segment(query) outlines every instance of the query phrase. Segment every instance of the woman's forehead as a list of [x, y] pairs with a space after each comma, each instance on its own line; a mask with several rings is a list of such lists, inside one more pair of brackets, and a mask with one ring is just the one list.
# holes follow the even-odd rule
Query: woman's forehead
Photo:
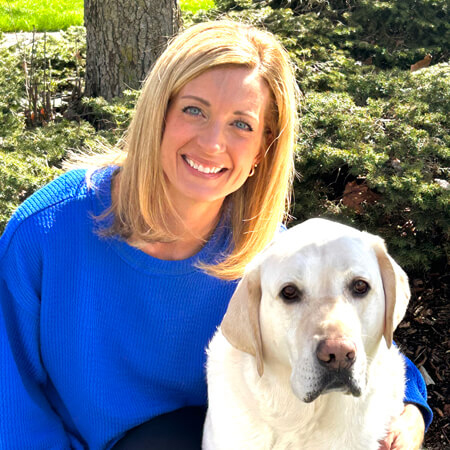
[[255, 69], [238, 66], [236, 67], [225, 67], [209, 69], [191, 80], [182, 87], [176, 95], [177, 98], [184, 98], [195, 97], [209, 106], [209, 104], [222, 100], [244, 105], [248, 108], [259, 108], [262, 104], [265, 106], [269, 97], [269, 89], [266, 82], [261, 77]]

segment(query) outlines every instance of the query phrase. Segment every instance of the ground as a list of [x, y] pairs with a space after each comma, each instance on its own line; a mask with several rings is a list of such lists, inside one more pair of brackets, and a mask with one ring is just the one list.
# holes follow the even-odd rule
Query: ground
[[434, 419], [426, 435], [424, 448], [428, 450], [439, 450], [450, 449], [450, 406], [448, 380], [450, 379], [450, 340], [448, 331], [450, 320], [450, 305], [448, 301], [449, 295], [450, 277], [443, 267], [442, 272], [411, 280], [412, 295], [407, 314], [395, 333], [395, 339], [401, 349], [416, 365], [428, 381], [427, 387], [429, 403], [433, 411]]

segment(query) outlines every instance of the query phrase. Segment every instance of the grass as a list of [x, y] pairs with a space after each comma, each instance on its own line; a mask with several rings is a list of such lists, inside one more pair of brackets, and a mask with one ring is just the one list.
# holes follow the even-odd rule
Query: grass
[[38, 31], [55, 31], [67, 29], [71, 25], [83, 25], [83, 0], [0, 0], [0, 30], [4, 32], [23, 31], [32, 31], [34, 27]]
[[182, 11], [188, 11], [194, 13], [201, 9], [206, 10], [208, 10], [214, 7], [214, 0], [179, 0], [180, 2], [180, 6]]
[[[38, 31], [53, 31], [64, 30], [73, 25], [83, 25], [84, 8], [84, 4], [83, 0], [0, 0], [0, 31], [6, 32], [23, 31], [31, 31], [35, 28]], [[214, 0], [180, 0], [181, 7], [182, 11], [195, 12], [200, 9], [211, 9], [214, 5]]]

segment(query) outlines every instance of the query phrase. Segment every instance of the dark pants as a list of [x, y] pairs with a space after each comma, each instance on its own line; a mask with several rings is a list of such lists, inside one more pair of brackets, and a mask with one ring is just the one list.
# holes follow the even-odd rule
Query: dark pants
[[114, 450], [201, 450], [201, 445], [203, 425], [205, 419], [206, 411], [206, 407], [186, 407], [157, 417], [127, 432], [125, 436], [114, 446]]

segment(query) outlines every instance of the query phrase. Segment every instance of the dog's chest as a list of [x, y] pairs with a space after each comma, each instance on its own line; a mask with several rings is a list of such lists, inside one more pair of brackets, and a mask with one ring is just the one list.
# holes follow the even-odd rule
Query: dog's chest
[[378, 450], [379, 444], [369, 439], [364, 438], [361, 440], [355, 441], [351, 438], [341, 431], [342, 432], [330, 439], [330, 435], [324, 440], [323, 433], [313, 434], [303, 438], [299, 438], [298, 436], [280, 436], [272, 441], [272, 444], [268, 447], [272, 450], [296, 450], [300, 449], [305, 450], [341, 450], [350, 448], [353, 450]]
[[[341, 450], [345, 449], [360, 450], [378, 450], [379, 446], [377, 442], [384, 434], [386, 424], [378, 420], [369, 421], [370, 414], [366, 415], [358, 408], [349, 406], [347, 402], [327, 401], [313, 412], [313, 408], [304, 408], [302, 414], [279, 411], [278, 417], [272, 416], [269, 421], [267, 416], [252, 417], [252, 427], [255, 433], [247, 434], [243, 441], [247, 443], [246, 449], [255, 448], [267, 450], [331, 450]], [[255, 441], [251, 443], [247, 440], [251, 435], [255, 437]], [[258, 428], [260, 433], [256, 439]], [[263, 422], [266, 427], [260, 427]]]

